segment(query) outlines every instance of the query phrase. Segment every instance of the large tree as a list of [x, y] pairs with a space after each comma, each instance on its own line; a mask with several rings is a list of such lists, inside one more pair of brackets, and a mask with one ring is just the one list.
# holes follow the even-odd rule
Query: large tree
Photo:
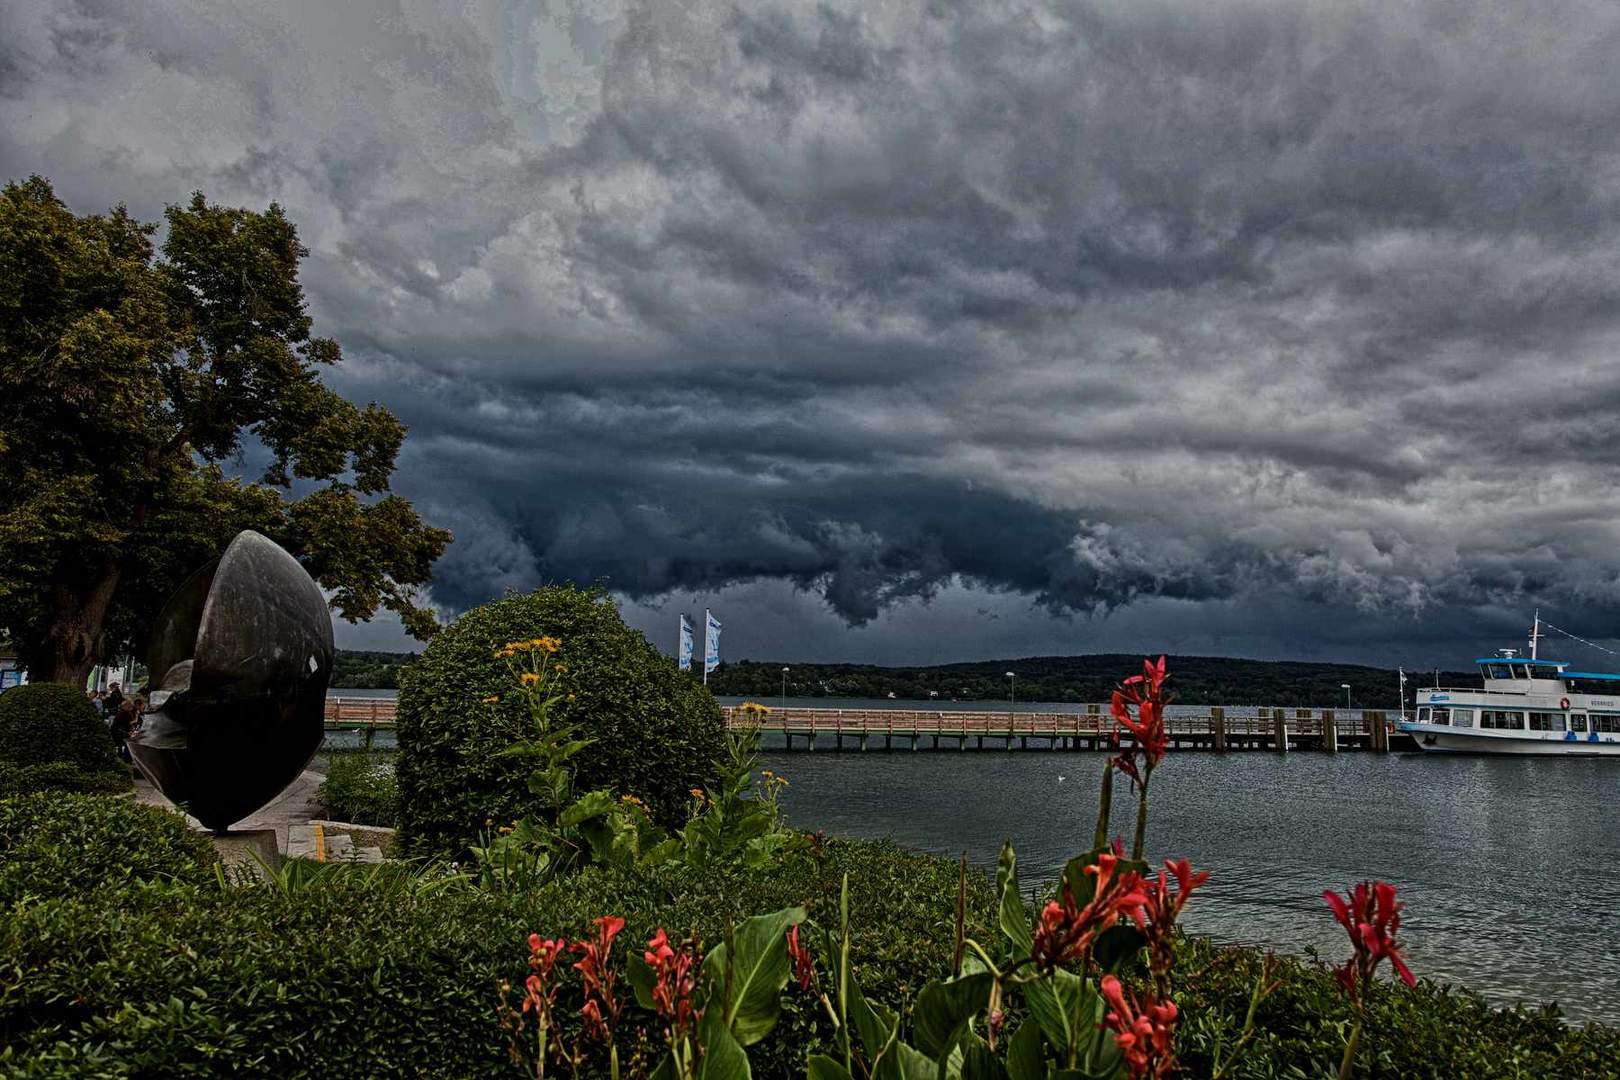
[[[337, 342], [313, 336], [297, 269], [307, 251], [278, 205], [261, 212], [212, 206], [198, 193], [186, 206], [169, 207], [161, 252], [151, 242], [157, 226], [134, 220], [121, 205], [104, 215], [75, 216], [46, 181], [36, 176], [0, 191], [0, 634], [11, 639], [34, 679], [80, 682], [102, 659], [143, 649], [146, 629], [173, 587], [245, 527], [264, 532], [301, 558], [342, 616], [355, 621], [388, 607], [420, 638], [436, 625], [417, 593], [451, 536], [424, 524], [410, 504], [388, 488], [405, 429], [391, 413], [374, 403], [360, 409], [322, 384], [319, 370], [340, 360]], [[269, 465], [257, 479], [238, 475], [251, 460]]]

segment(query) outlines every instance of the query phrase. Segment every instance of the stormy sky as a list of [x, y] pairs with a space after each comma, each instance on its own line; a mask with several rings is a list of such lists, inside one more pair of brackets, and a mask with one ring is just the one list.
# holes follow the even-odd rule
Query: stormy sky
[[[0, 8], [0, 177], [42, 173], [81, 212], [123, 201], [146, 219], [198, 189], [227, 204], [283, 203], [312, 251], [303, 275], [319, 330], [344, 344], [332, 385], [355, 400], [381, 400], [411, 425], [395, 486], [458, 538], [438, 567], [431, 597], [447, 613], [540, 581], [603, 582], [622, 596], [627, 617], [671, 648], [676, 611], [716, 609], [731, 657], [912, 662], [1030, 653], [1147, 650], [1445, 665], [1518, 640], [1533, 611], [1614, 647], [1620, 625], [1620, 77], [1620, 10], [1613, 3], [1109, 2], [569, 2], [14, 0]], [[398, 646], [397, 623], [339, 630], [349, 645]]]

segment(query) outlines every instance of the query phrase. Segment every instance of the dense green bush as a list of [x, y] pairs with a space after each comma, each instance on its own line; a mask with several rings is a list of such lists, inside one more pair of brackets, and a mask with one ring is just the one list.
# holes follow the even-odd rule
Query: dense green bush
[[[0, 1074], [33, 1077], [274, 1075], [279, 1077], [510, 1076], [497, 1010], [499, 982], [521, 983], [528, 931], [579, 939], [597, 914], [620, 914], [629, 922], [614, 955], [637, 952], [655, 927], [696, 932], [710, 945], [722, 939], [726, 921], [804, 901], [815, 919], [833, 922], [840, 880], [849, 872], [855, 971], [868, 995], [899, 1007], [951, 963], [956, 866], [884, 845], [835, 842], [790, 859], [771, 875], [726, 869], [697, 872], [678, 864], [636, 874], [592, 870], [526, 895], [490, 893], [437, 879], [346, 868], [298, 888], [137, 885], [60, 897], [0, 911], [0, 1062]], [[1381, 986], [1374, 995], [1357, 1077], [1576, 1077], [1620, 1075], [1620, 1033], [1604, 1027], [1569, 1029], [1549, 1014], [1490, 1011], [1476, 997], [1426, 984]], [[1262, 1007], [1258, 1040], [1233, 1075], [1258, 1079], [1331, 1075], [1343, 1048], [1345, 1006], [1329, 972], [1297, 962], [1281, 964], [1282, 986]], [[1178, 1037], [1188, 1076], [1205, 1076], [1214, 1039], [1232, 1039], [1240, 1027], [1259, 954], [1190, 941], [1178, 961], [1183, 1020]], [[755, 1077], [803, 1077], [806, 1052], [829, 1050], [833, 1034], [809, 998], [790, 988], [777, 1028], [748, 1052]], [[986, 936], [992, 903], [989, 883], [975, 873], [969, 878], [969, 933]], [[632, 1007], [625, 1023], [648, 1033], [656, 1050], [655, 1018]], [[558, 1005], [571, 1024], [578, 1005], [572, 973]], [[634, 1074], [634, 1032], [620, 1030], [629, 1076]]]
[[395, 827], [398, 815], [398, 789], [391, 755], [366, 753], [338, 753], [331, 756], [326, 777], [317, 793], [328, 818], [346, 823]]
[[154, 880], [202, 883], [214, 880], [215, 852], [208, 838], [190, 830], [180, 815], [133, 802], [126, 797], [52, 793], [0, 799], [0, 908], [20, 900], [78, 895], [102, 885]]
[[89, 794], [120, 794], [128, 791], [132, 785], [127, 770], [113, 772], [99, 771], [91, 772], [69, 762], [52, 762], [19, 767], [9, 762], [0, 761], [0, 797], [50, 791], [56, 791]]
[[[119, 757], [106, 726], [81, 690], [63, 684], [35, 683], [12, 688], [0, 694], [0, 760], [24, 770], [43, 765], [65, 765], [71, 768], [49, 773], [33, 773], [34, 783], [48, 776], [58, 776], [70, 790], [128, 790], [132, 786], [129, 769]], [[27, 781], [15, 779], [10, 781], [24, 791]]]
[[558, 690], [566, 695], [553, 716], [562, 723], [578, 723], [593, 742], [574, 759], [576, 792], [603, 788], [641, 798], [659, 824], [682, 824], [692, 789], [713, 782], [724, 746], [720, 711], [709, 693], [624, 623], [613, 603], [597, 592], [554, 585], [474, 608], [436, 636], [424, 655], [402, 672], [397, 721], [401, 841], [409, 852], [455, 854], [470, 845], [486, 822], [507, 823], [519, 818], [533, 801], [526, 785], [531, 766], [500, 753], [533, 727], [506, 663], [493, 655], [505, 643], [548, 636], [560, 638]]
[[[640, 950], [657, 926], [698, 933], [708, 944], [722, 941], [727, 921], [805, 901], [814, 916], [834, 918], [839, 881], [850, 872], [857, 970], [869, 993], [898, 1005], [950, 961], [956, 867], [886, 845], [830, 843], [820, 858], [802, 854], [771, 875], [729, 870], [702, 873], [674, 865], [635, 875], [591, 870], [528, 895], [502, 894], [351, 869], [299, 889], [142, 887], [51, 900], [0, 913], [0, 1047], [0, 1074], [26, 1076], [274, 1075], [279, 1077], [504, 1076], [511, 1070], [498, 1017], [498, 981], [522, 984], [530, 930], [580, 939], [598, 914], [620, 914], [629, 922], [614, 955]], [[750, 1050], [756, 1076], [803, 1076], [805, 1047], [829, 1047], [831, 1034], [807, 998], [789, 992], [784, 1016], [768, 1039]], [[975, 875], [971, 899], [975, 913], [989, 910], [990, 888]], [[657, 1019], [633, 1009], [630, 1022], [653, 1037]]]

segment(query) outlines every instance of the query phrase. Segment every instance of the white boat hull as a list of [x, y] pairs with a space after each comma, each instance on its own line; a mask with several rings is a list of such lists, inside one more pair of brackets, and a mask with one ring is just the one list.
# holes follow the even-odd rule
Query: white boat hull
[[1403, 722], [1398, 726], [1401, 731], [1412, 735], [1418, 747], [1425, 752], [1516, 755], [1521, 756], [1620, 756], [1620, 734], [1599, 734], [1595, 740], [1589, 735], [1575, 734], [1574, 738], [1567, 737], [1567, 733], [1514, 732], [1456, 728], [1442, 725]]

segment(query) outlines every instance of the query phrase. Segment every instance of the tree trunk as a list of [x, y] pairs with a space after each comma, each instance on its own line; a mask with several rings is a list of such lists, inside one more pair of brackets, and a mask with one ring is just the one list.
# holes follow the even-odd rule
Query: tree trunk
[[54, 613], [47, 641], [40, 643], [36, 664], [30, 663], [30, 678], [40, 681], [63, 683], [83, 687], [92, 669], [103, 660], [105, 619], [120, 577], [120, 569], [116, 561], [107, 560], [96, 570], [70, 580], [58, 579], [51, 587]]

